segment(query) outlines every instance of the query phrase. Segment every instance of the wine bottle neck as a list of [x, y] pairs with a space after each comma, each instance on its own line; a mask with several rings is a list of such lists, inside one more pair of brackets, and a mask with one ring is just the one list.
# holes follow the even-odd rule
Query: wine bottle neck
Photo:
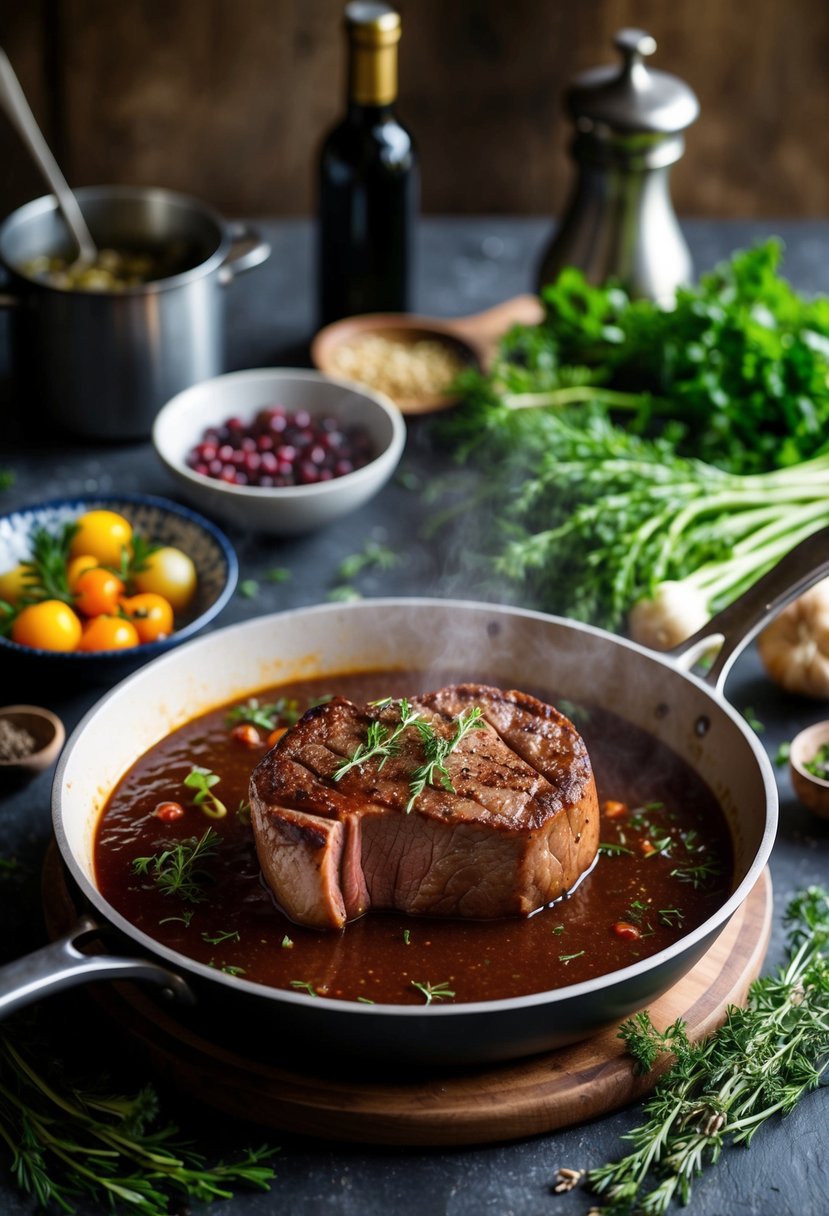
[[398, 63], [397, 48], [401, 33], [399, 15], [384, 4], [350, 4], [346, 10], [346, 25], [349, 42], [348, 75], [348, 102], [369, 107], [389, 106], [396, 100], [398, 87]]

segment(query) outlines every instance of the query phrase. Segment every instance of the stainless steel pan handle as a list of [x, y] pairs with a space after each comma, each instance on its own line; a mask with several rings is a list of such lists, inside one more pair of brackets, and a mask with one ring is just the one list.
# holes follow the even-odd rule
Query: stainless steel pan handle
[[195, 999], [184, 978], [149, 960], [109, 954], [84, 954], [79, 946], [100, 933], [102, 926], [90, 916], [83, 916], [68, 934], [44, 947], [0, 968], [0, 1018], [39, 999], [78, 985], [102, 979], [140, 980], [159, 985], [165, 994], [183, 1003], [192, 1004]]
[[707, 624], [668, 653], [682, 662], [678, 666], [688, 669], [720, 638], [720, 649], [705, 678], [721, 694], [732, 665], [745, 647], [783, 608], [829, 573], [829, 528], [824, 528], [801, 542], [738, 598], [710, 619]]

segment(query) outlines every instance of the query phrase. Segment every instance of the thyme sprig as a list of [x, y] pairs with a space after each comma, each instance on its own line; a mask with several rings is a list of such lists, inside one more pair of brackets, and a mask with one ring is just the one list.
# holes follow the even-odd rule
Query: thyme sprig
[[417, 799], [428, 785], [433, 784], [437, 775], [442, 786], [447, 792], [456, 792], [445, 762], [451, 753], [469, 732], [486, 726], [480, 706], [474, 706], [464, 711], [456, 718], [453, 734], [448, 738], [438, 735], [432, 724], [424, 720], [419, 720], [414, 723], [422, 741], [426, 760], [412, 774], [410, 782], [410, 796], [405, 812], [410, 813]]
[[663, 1051], [671, 1052], [676, 1059], [645, 1106], [646, 1121], [626, 1135], [634, 1150], [618, 1161], [589, 1171], [588, 1180], [593, 1190], [607, 1198], [601, 1211], [609, 1216], [631, 1216], [633, 1212], [660, 1216], [674, 1200], [688, 1204], [694, 1179], [707, 1165], [715, 1163], [728, 1143], [748, 1145], [761, 1126], [774, 1115], [790, 1113], [803, 1096], [818, 1087], [829, 1063], [829, 890], [812, 886], [792, 899], [785, 916], [789, 928], [788, 961], [774, 974], [752, 983], [745, 1008], [731, 1007], [722, 1028], [693, 1045], [681, 1020], [659, 1033], [643, 1011], [622, 1025], [620, 1035], [643, 1071], [649, 1070]]
[[151, 875], [157, 887], [166, 895], [178, 895], [186, 901], [193, 903], [201, 902], [204, 898], [204, 883], [208, 876], [202, 867], [204, 861], [214, 855], [220, 842], [220, 838], [213, 828], [208, 828], [201, 838], [192, 837], [154, 855], [138, 857], [132, 860], [133, 873], [140, 875]]
[[[378, 771], [382, 769], [389, 758], [400, 753], [400, 738], [404, 731], [420, 717], [419, 710], [414, 708], [405, 697], [399, 700], [400, 719], [392, 728], [378, 720], [371, 721], [367, 729], [365, 741], [359, 744], [352, 756], [343, 760], [334, 770], [333, 779], [337, 782], [354, 767], [360, 767], [372, 758], [379, 757]], [[392, 705], [392, 698], [375, 703], [376, 707], [382, 709]]]

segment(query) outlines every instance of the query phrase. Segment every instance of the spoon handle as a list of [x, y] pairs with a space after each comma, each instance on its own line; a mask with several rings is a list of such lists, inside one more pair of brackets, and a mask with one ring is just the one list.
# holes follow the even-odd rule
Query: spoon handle
[[5, 52], [0, 49], [0, 102], [8, 117], [21, 136], [57, 198], [59, 206], [77, 244], [81, 261], [95, 262], [97, 251], [79, 206], [38, 126], [18, 79]]

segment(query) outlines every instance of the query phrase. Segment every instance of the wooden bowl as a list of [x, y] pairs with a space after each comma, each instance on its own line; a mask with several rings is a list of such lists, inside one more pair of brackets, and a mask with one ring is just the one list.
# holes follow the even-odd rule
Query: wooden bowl
[[56, 760], [65, 740], [65, 731], [62, 721], [53, 713], [46, 708], [30, 705], [13, 705], [0, 708], [0, 730], [4, 733], [9, 730], [24, 732], [34, 739], [34, 748], [21, 756], [6, 759], [0, 758], [0, 778], [23, 779], [34, 776], [48, 767]]
[[[488, 370], [501, 337], [515, 324], [537, 324], [543, 316], [543, 307], [536, 296], [524, 295], [506, 301], [486, 311], [466, 317], [443, 319], [395, 313], [366, 314], [346, 318], [328, 325], [317, 333], [311, 344], [311, 360], [320, 371], [333, 377], [350, 378], [339, 361], [343, 348], [366, 335], [382, 336], [397, 345], [412, 347], [418, 342], [429, 341], [437, 343], [454, 356], [459, 365]], [[399, 395], [377, 382], [365, 381], [367, 387], [387, 392], [404, 415], [425, 414], [445, 410], [456, 403], [458, 397], [450, 392], [422, 393], [410, 396]]]
[[789, 761], [791, 782], [798, 799], [809, 809], [820, 817], [829, 819], [829, 781], [817, 777], [806, 769], [805, 765], [814, 757], [823, 744], [829, 744], [829, 721], [821, 721], [805, 729], [795, 736], [791, 743]]

